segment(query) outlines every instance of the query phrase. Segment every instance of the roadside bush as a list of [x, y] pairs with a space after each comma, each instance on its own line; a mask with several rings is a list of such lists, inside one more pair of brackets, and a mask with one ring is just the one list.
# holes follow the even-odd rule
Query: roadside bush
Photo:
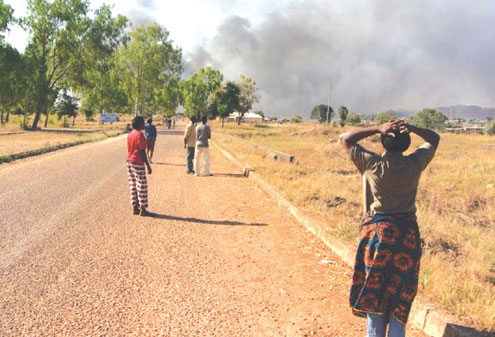
[[292, 123], [301, 123], [303, 119], [301, 116], [294, 116], [291, 120]]
[[493, 121], [492, 121], [488, 123], [485, 128], [485, 133], [489, 135], [495, 135], [495, 122]]
[[12, 159], [10, 155], [1, 155], [0, 158], [0, 163], [7, 163], [11, 161]]

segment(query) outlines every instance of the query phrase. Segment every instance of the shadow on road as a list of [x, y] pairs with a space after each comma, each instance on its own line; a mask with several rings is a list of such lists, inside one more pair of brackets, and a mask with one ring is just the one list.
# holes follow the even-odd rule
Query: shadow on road
[[216, 177], [225, 177], [242, 178], [247, 178], [244, 174], [226, 173], [214, 173], [213, 176]]
[[184, 132], [182, 131], [174, 131], [164, 130], [160, 130], [156, 133], [160, 134], [177, 135], [184, 135]]
[[175, 166], [185, 167], [186, 166], [185, 164], [181, 164], [167, 163], [158, 162], [154, 162], [153, 164], [158, 165]]
[[197, 223], [215, 225], [241, 226], [268, 226], [268, 224], [262, 223], [249, 223], [232, 221], [220, 220], [209, 220], [194, 218], [190, 218], [180, 217], [169, 215], [154, 213], [150, 213], [149, 217], [153, 218], [169, 220], [175, 221], [179, 221]]

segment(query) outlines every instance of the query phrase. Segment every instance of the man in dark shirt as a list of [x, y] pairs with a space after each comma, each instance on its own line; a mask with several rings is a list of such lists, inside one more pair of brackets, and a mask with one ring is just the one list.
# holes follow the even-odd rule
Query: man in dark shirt
[[194, 163], [194, 168], [195, 176], [200, 176], [200, 158], [203, 154], [204, 160], [204, 176], [211, 176], [210, 172], [209, 153], [209, 140], [211, 137], [211, 130], [207, 123], [207, 117], [203, 116], [201, 119], [201, 123], [196, 129], [196, 145]]
[[154, 151], [157, 135], [157, 133], [156, 126], [152, 124], [152, 118], [148, 119], [146, 124], [145, 127], [145, 136], [147, 140], [147, 155], [149, 159], [150, 163], [152, 163], [152, 159]]

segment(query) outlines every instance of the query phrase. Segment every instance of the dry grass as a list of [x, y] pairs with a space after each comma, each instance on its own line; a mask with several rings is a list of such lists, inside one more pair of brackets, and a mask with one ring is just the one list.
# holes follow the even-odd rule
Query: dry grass
[[[128, 123], [131, 123], [133, 115], [125, 115], [120, 118], [119, 122], [111, 123], [99, 124], [97, 120], [93, 121], [86, 121], [85, 116], [79, 116], [76, 118], [75, 125], [72, 127], [72, 119], [68, 120], [65, 126], [63, 122], [63, 119], [59, 120], [54, 116], [50, 116], [47, 128], [63, 128], [86, 129], [111, 130], [123, 130]], [[22, 120], [21, 116], [11, 115], [9, 123], [6, 123], [0, 126], [0, 133], [3, 132], [18, 131], [22, 130], [21, 123], [22, 125]], [[44, 115], [37, 126], [44, 128]], [[31, 127], [33, 117], [31, 115], [27, 125]], [[94, 118], [98, 119], [98, 115]]]
[[35, 132], [28, 132], [26, 133], [0, 136], [0, 155], [9, 155], [22, 152], [39, 149], [51, 146], [79, 141], [83, 141], [91, 139], [96, 140], [106, 138], [107, 134], [101, 133], [77, 134], [57, 133]]
[[[424, 249], [420, 281], [422, 295], [429, 297], [442, 307], [468, 323], [478, 327], [495, 331], [495, 137], [479, 135], [463, 135], [443, 134], [440, 146], [435, 159], [423, 174], [418, 192], [418, 216], [424, 242]], [[293, 202], [305, 210], [317, 215], [326, 226], [328, 232], [355, 246], [362, 207], [361, 178], [337, 141], [343, 129], [313, 125], [257, 126], [227, 124], [224, 129], [214, 124], [214, 137], [217, 142], [234, 153], [237, 158], [246, 163], [279, 189]], [[296, 164], [286, 164], [275, 162], [266, 154], [246, 143], [227, 135], [237, 136], [296, 156]], [[377, 152], [381, 152], [380, 138], [376, 137], [363, 141], [364, 146]], [[423, 143], [418, 137], [413, 136], [413, 148]]]

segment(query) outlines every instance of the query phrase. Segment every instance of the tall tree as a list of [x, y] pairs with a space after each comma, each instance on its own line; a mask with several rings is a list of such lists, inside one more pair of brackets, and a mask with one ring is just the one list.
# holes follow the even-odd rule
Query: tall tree
[[187, 116], [200, 116], [207, 113], [208, 107], [211, 100], [211, 95], [221, 86], [223, 79], [223, 75], [217, 70], [210, 67], [200, 69], [188, 79], [185, 81], [183, 90], [184, 94], [184, 108], [185, 106]]
[[256, 82], [252, 78], [242, 75], [238, 84], [241, 92], [240, 97], [239, 107], [238, 111], [240, 115], [238, 121], [238, 125], [240, 124], [241, 120], [244, 116], [244, 114], [250, 111], [255, 103], [259, 102], [260, 97], [257, 92], [258, 90], [256, 86]]
[[13, 17], [13, 9], [8, 5], [4, 4], [4, 0], [0, 0], [0, 43], [4, 42], [3, 41], [3, 36], [2, 32], [6, 30], [8, 26], [8, 24], [12, 21]]
[[168, 83], [154, 89], [155, 93], [154, 97], [152, 101], [151, 106], [155, 111], [159, 111], [163, 117], [169, 118], [174, 116], [177, 108], [183, 103], [183, 93], [182, 88], [184, 83], [176, 79], [172, 80], [169, 80]]
[[125, 76], [124, 85], [127, 91], [127, 95], [134, 106], [134, 111], [136, 115], [143, 115], [148, 111], [147, 106], [152, 106], [157, 104], [157, 100], [163, 102], [163, 96], [157, 98], [156, 94], [160, 92], [155, 90], [165, 86], [172, 86], [178, 83], [183, 70], [182, 63], [182, 52], [179, 48], [175, 48], [169, 38], [169, 32], [164, 28], [155, 23], [149, 26], [138, 26], [130, 33], [130, 42], [123, 48], [119, 52], [121, 70]]
[[[313, 107], [311, 113], [311, 119], [313, 119], [317, 120], [321, 123], [324, 123], [328, 120], [326, 119], [330, 120], [332, 119], [333, 111], [332, 107], [327, 106], [329, 105], [324, 104], [320, 104]], [[328, 112], [328, 117], [327, 115]]]
[[[23, 82], [23, 59], [16, 49], [7, 44], [0, 43], [0, 123], [8, 122], [10, 112], [16, 108], [24, 89], [22, 84]], [[6, 117], [4, 120], [4, 113], [6, 113]]]
[[[82, 105], [82, 110], [105, 112], [109, 112], [116, 108], [124, 107], [128, 105], [126, 95], [122, 88], [122, 78], [120, 70], [117, 67], [117, 62], [116, 51], [128, 42], [128, 36], [125, 30], [128, 25], [128, 21], [126, 17], [122, 16], [112, 17], [111, 8], [108, 6], [103, 6], [95, 12], [96, 16], [91, 29], [95, 31], [94, 38], [88, 41], [88, 47], [91, 51], [92, 57], [87, 59], [79, 64], [77, 71], [72, 72], [69, 77], [69, 82], [74, 91], [81, 94], [83, 98]], [[98, 39], [97, 36], [105, 36], [105, 39]]]
[[28, 15], [24, 21], [29, 30], [30, 36], [27, 49], [31, 58], [31, 63], [35, 66], [33, 74], [33, 80], [35, 84], [35, 117], [31, 128], [35, 130], [42, 114], [47, 114], [49, 109], [54, 103], [53, 97], [55, 97], [58, 87], [67, 86], [71, 75], [76, 71], [81, 69], [82, 65], [93, 58], [95, 41], [107, 41], [111, 36], [107, 30], [99, 29], [99, 25], [95, 24], [104, 16], [109, 14], [105, 10], [97, 11], [92, 15], [88, 0], [27, 0]]
[[224, 120], [232, 113], [238, 109], [239, 111], [241, 90], [238, 85], [234, 82], [228, 81], [224, 87], [222, 87], [214, 93], [214, 100], [217, 106], [218, 114], [222, 120], [222, 128], [224, 125]]
[[341, 106], [338, 108], [339, 122], [340, 126], [342, 127], [346, 124], [346, 120], [348, 115], [348, 110], [345, 106]]

